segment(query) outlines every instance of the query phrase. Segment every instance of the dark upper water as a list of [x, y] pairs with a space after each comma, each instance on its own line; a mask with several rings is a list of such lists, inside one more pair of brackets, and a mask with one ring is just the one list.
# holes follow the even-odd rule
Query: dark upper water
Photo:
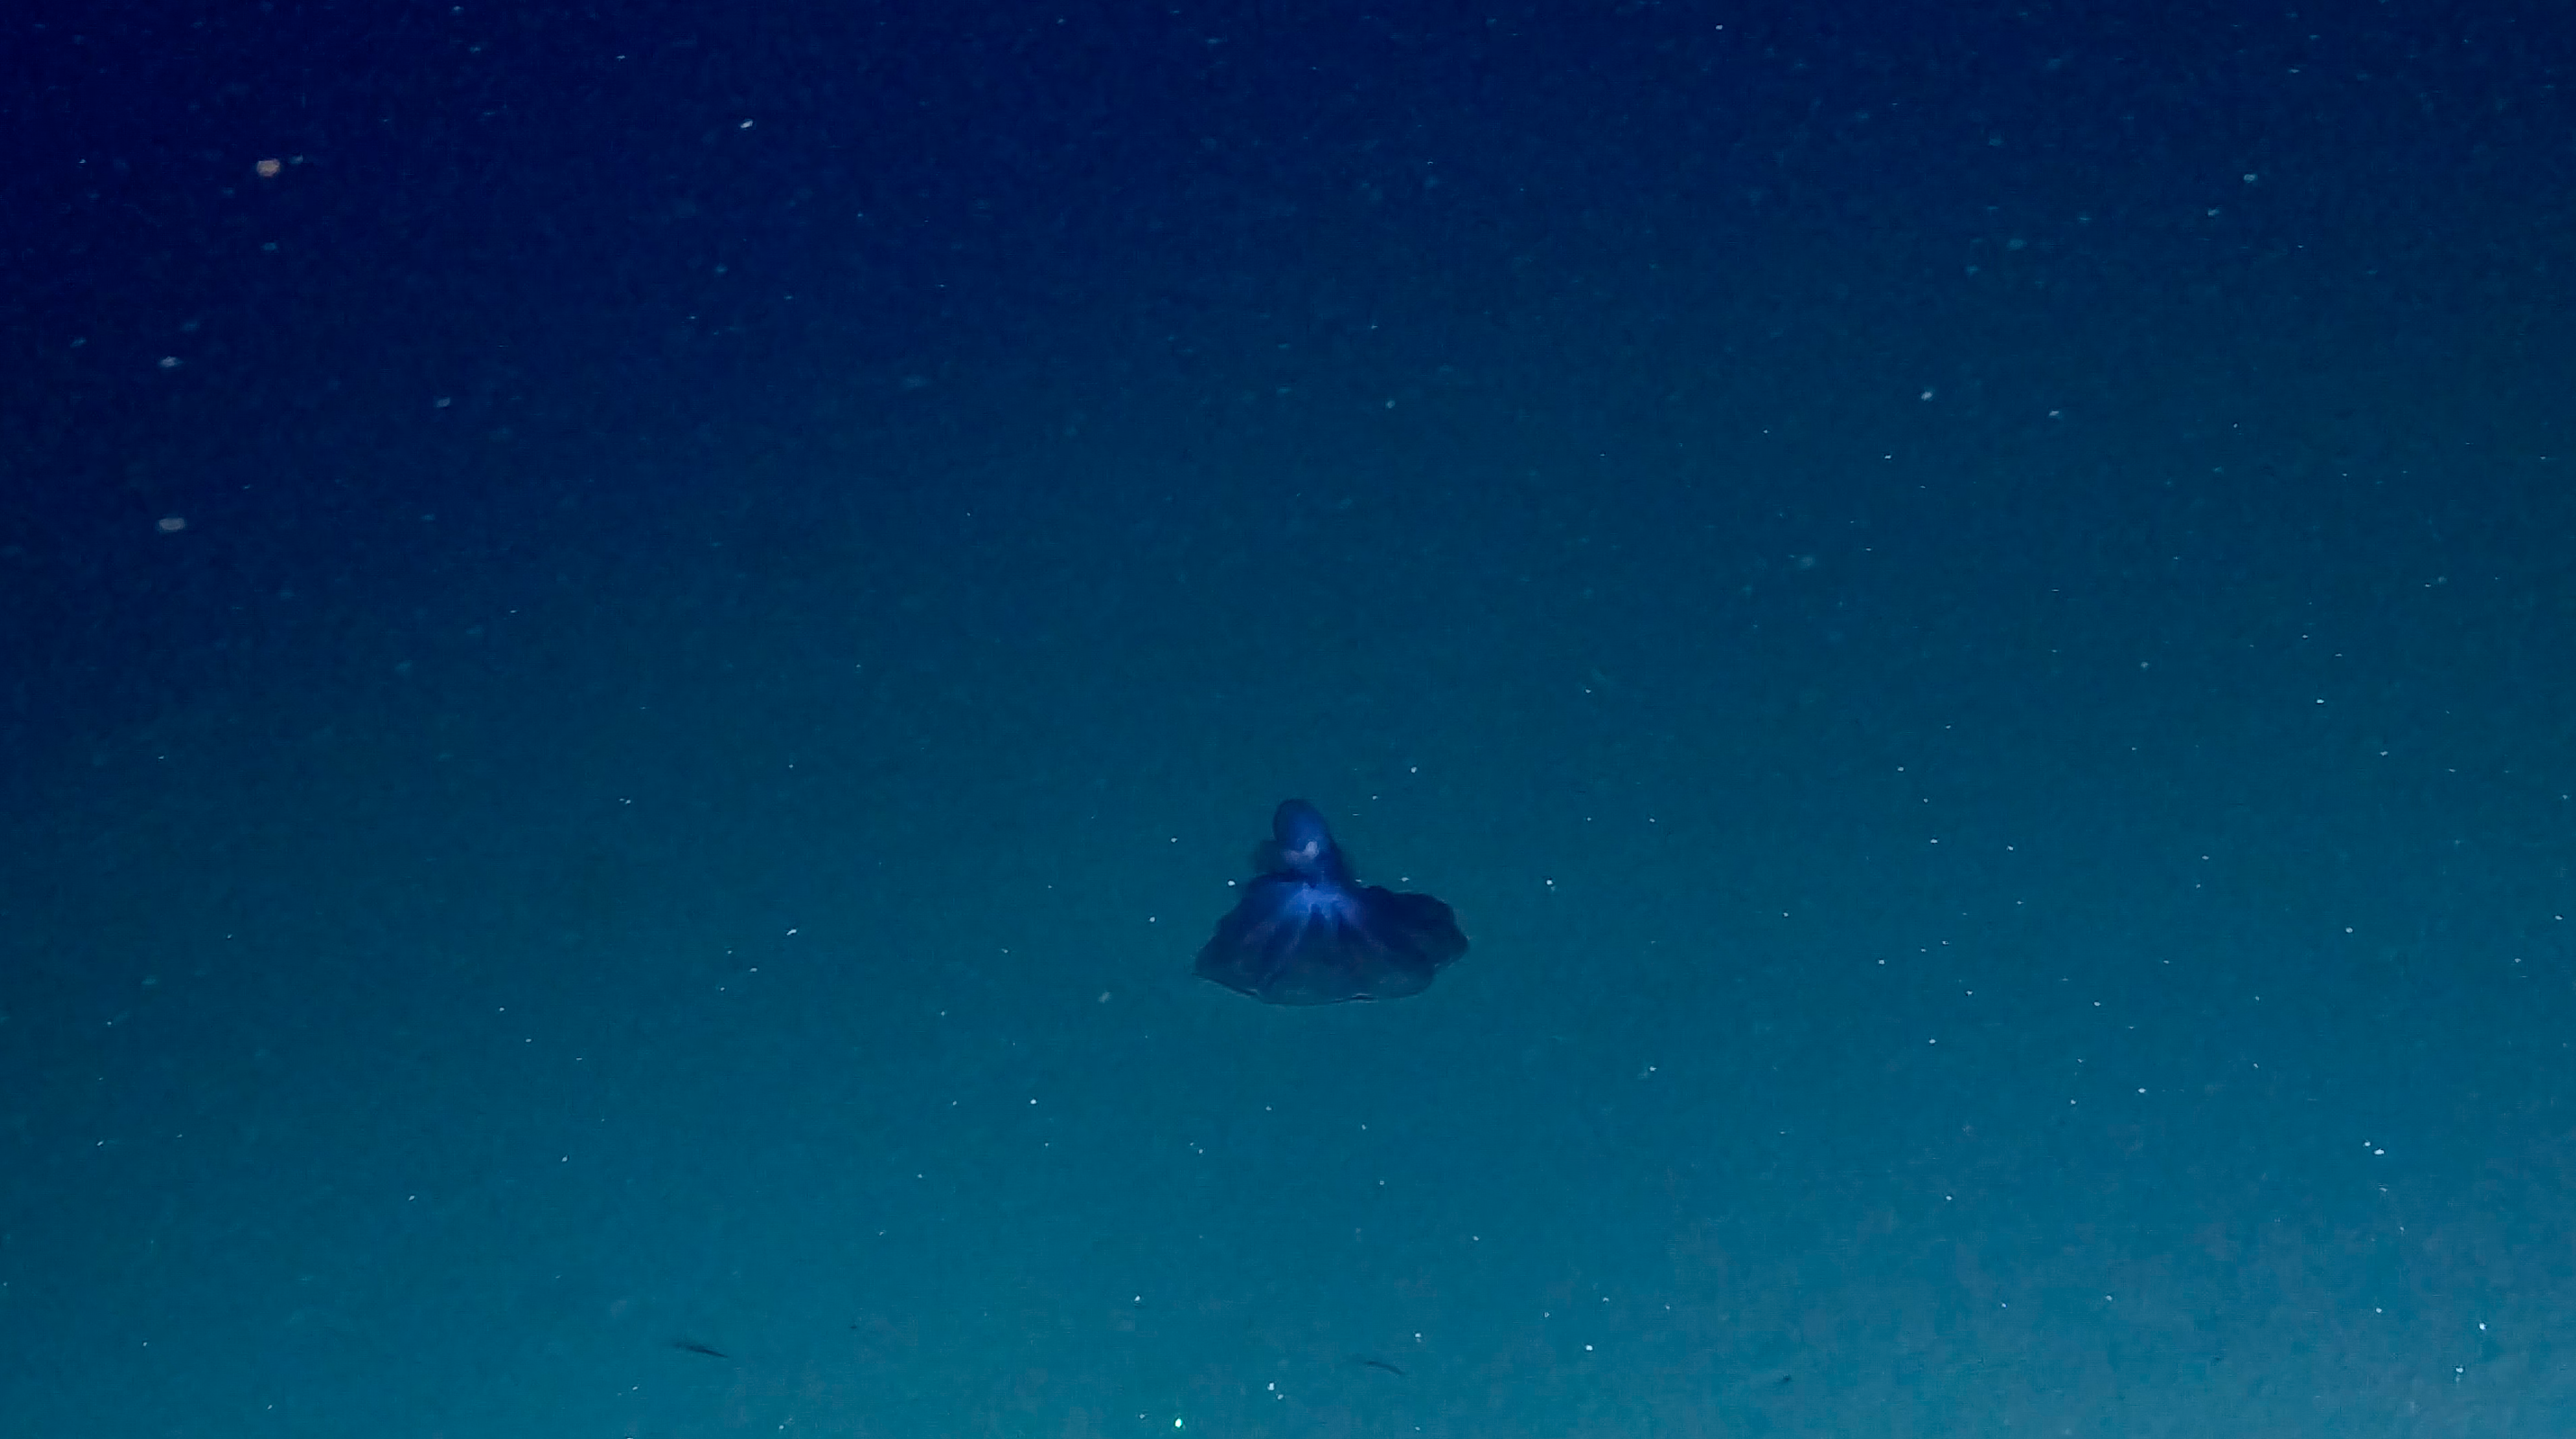
[[[39, 1], [6, 19], [0, 337], [0, 1428], [54, 1436], [2561, 1434], [2576, 1422], [2576, 550], [2576, 35], [2553, 7], [2514, 4], [1416, 7], [1315, 3], [89, 7]], [[1368, 878], [1446, 899], [1474, 947], [1419, 998], [1307, 1010], [1262, 1006], [1188, 973], [1276, 801], [1314, 799]]]

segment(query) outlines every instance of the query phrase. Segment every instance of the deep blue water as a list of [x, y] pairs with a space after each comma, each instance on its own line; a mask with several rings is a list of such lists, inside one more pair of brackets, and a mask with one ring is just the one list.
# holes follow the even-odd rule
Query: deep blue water
[[[82, 6], [38, 3], [6, 18], [0, 340], [0, 1432], [52, 1436], [2564, 1435], [2576, 1424], [2576, 401], [2576, 27], [2540, 4], [1390, 7], [1308, 4]], [[1305, 1010], [1262, 1006], [1188, 973], [1276, 801], [1314, 799], [1369, 878], [1446, 899], [1474, 947], [1418, 998]]]

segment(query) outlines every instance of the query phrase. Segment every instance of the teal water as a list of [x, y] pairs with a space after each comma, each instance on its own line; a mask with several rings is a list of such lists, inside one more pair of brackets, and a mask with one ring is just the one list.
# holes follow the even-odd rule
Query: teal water
[[[1259, 7], [1188, 14], [542, 12], [49, 22], [12, 40], [60, 153], [13, 177], [0, 790], [0, 1428], [41, 1435], [929, 1435], [2560, 1434], [2576, 1414], [2572, 685], [2564, 43], [2543, 14], [2189, 25], [2051, 10], [1838, 30], [1781, 13], [1411, 18]], [[1274, 803], [1314, 799], [1369, 878], [1446, 899], [1474, 946], [1418, 998], [1305, 1010], [1261, 1006], [1188, 973]]]

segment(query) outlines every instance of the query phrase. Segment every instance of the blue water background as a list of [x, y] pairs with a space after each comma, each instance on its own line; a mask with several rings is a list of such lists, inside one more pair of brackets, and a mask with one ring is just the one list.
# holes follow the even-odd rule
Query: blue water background
[[[58, 1436], [2564, 1434], [2576, 1419], [2576, 832], [2570, 36], [2550, 8], [2390, 3], [2309, 16], [2213, 6], [1372, 8], [1222, 6], [73, 8], [13, 18], [0, 477], [0, 1430]], [[1368, 877], [1446, 899], [1475, 947], [1418, 999], [1304, 1011], [1263, 1007], [1188, 975], [1274, 802], [1315, 800]]]

